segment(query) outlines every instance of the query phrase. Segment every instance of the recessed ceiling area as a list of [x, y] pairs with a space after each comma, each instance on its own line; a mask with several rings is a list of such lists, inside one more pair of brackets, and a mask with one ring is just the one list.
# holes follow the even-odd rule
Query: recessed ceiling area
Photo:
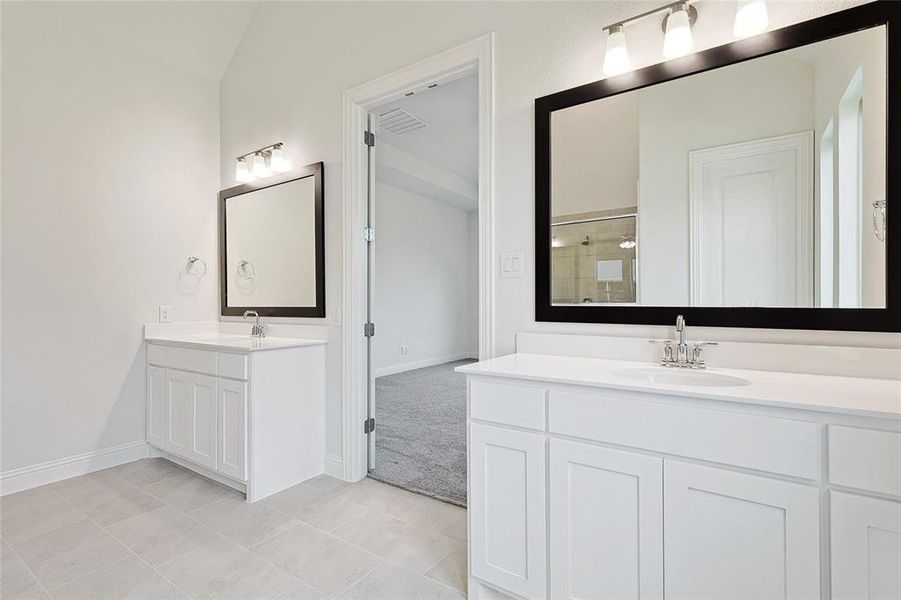
[[476, 73], [455, 80], [422, 90], [372, 111], [377, 116], [401, 109], [423, 122], [425, 126], [398, 134], [379, 132], [381, 140], [401, 150], [447, 170], [458, 176], [475, 181], [478, 179], [478, 77]]

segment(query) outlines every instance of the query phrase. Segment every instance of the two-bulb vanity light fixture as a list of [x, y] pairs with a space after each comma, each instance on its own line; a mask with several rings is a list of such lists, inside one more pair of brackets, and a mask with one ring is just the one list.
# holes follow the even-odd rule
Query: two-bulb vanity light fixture
[[[610, 25], [604, 28], [608, 33], [603, 69], [604, 75], [611, 76], [621, 74], [631, 70], [631, 65], [625, 35], [625, 25], [632, 23], [662, 12], [666, 13], [662, 25], [664, 35], [662, 53], [667, 60], [686, 55], [694, 49], [694, 42], [691, 30], [697, 19], [699, 13], [692, 0], [672, 3]], [[748, 37], [765, 31], [769, 24], [766, 0], [738, 0], [733, 32], [736, 38]]]
[[279, 142], [237, 157], [235, 177], [236, 181], [243, 183], [266, 177], [275, 173], [282, 173], [288, 171], [290, 167], [284, 154], [283, 142]]

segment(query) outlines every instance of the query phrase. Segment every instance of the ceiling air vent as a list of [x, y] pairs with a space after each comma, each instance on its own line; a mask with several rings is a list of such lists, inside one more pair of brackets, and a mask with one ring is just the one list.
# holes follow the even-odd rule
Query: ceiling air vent
[[378, 115], [379, 130], [395, 135], [401, 135], [426, 127], [426, 123], [416, 116], [402, 108], [397, 108]]

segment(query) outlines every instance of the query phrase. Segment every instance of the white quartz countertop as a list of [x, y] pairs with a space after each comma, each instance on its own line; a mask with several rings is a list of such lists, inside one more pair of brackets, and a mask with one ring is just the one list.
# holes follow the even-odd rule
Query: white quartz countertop
[[205, 334], [149, 335], [144, 338], [148, 342], [192, 348], [212, 350], [237, 350], [250, 352], [327, 344], [326, 340], [284, 337], [266, 337], [259, 339], [246, 335], [213, 333]]
[[676, 385], [641, 381], [617, 375], [617, 370], [656, 366], [647, 363], [601, 359], [519, 353], [457, 367], [456, 371], [470, 375], [488, 376], [635, 391], [811, 410], [901, 419], [901, 380], [829, 376], [782, 372], [708, 368], [708, 373], [742, 378], [748, 381], [747, 385], [727, 386]]

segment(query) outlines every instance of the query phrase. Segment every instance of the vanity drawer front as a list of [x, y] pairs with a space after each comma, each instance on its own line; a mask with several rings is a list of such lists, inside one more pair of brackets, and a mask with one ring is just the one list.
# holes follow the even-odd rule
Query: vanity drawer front
[[242, 354], [222, 353], [218, 353], [218, 376], [236, 379], [247, 379], [247, 355]]
[[828, 466], [830, 483], [876, 492], [901, 496], [901, 433], [831, 425], [828, 428]]
[[808, 479], [817, 479], [819, 474], [819, 449], [818, 426], [811, 422], [620, 398], [611, 394], [576, 393], [550, 390], [549, 399], [549, 431], [555, 433], [648, 450]]
[[545, 401], [547, 389], [541, 387], [516, 385], [479, 381], [471, 381], [470, 386], [470, 418], [477, 419], [537, 430], [545, 430]]
[[166, 366], [166, 347], [161, 345], [153, 344], [147, 344], [147, 358], [148, 364], [159, 366]]
[[185, 370], [214, 375], [217, 375], [217, 355], [215, 352], [175, 347], [166, 347], [166, 362], [168, 367], [175, 369]]

